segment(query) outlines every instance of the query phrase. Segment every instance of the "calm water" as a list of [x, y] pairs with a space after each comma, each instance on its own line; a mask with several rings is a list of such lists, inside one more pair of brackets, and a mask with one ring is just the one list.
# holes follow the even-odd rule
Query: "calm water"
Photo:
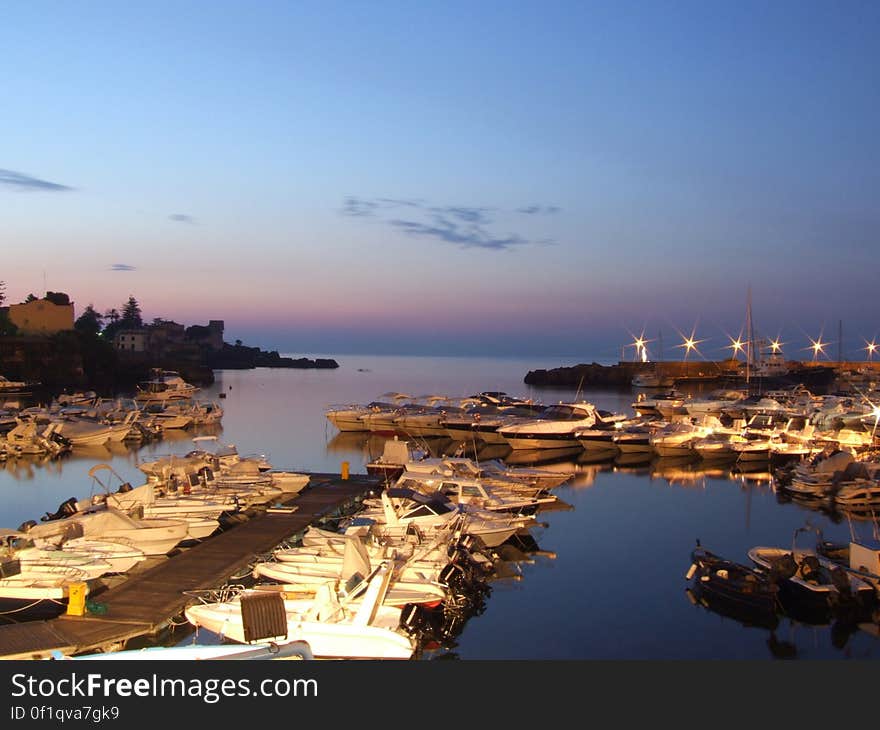
[[[812, 625], [783, 618], [774, 630], [748, 626], [692, 603], [686, 591], [690, 552], [698, 537], [709, 550], [739, 562], [747, 562], [746, 550], [755, 545], [791, 546], [794, 531], [810, 519], [831, 540], [848, 540], [849, 525], [777, 498], [767, 474], [733, 475], [722, 469], [705, 472], [694, 466], [666, 460], [643, 466], [576, 463], [571, 456], [560, 468], [576, 467], [576, 479], [553, 492], [574, 509], [539, 514], [546, 526], [532, 531], [541, 550], [556, 554], [521, 566], [521, 580], [493, 582], [484, 613], [469, 619], [455, 646], [441, 655], [483, 659], [708, 659], [758, 659], [782, 656], [806, 659], [878, 658], [880, 650], [876, 627], [842, 630], [840, 626]], [[285, 370], [217, 371], [215, 384], [199, 395], [206, 400], [226, 393], [220, 441], [235, 444], [241, 453], [265, 453], [276, 468], [339, 472], [344, 460], [357, 472], [381, 450], [382, 438], [340, 433], [323, 417], [329, 404], [369, 402], [388, 392], [464, 396], [482, 390], [500, 390], [550, 403], [575, 397], [574, 390], [528, 388], [521, 380], [530, 369], [575, 363], [499, 359], [335, 356], [341, 367], [333, 371]], [[55, 509], [64, 498], [89, 496], [94, 486], [87, 472], [97, 463], [109, 463], [122, 478], [140, 484], [137, 461], [192, 450], [194, 433], [184, 432], [137, 450], [119, 448], [80, 452], [56, 462], [8, 462], [0, 473], [0, 527], [13, 527]], [[631, 391], [585, 391], [580, 395], [609, 410], [631, 413]], [[191, 642], [184, 627], [172, 641]], [[869, 534], [865, 524], [854, 524], [860, 534]]]

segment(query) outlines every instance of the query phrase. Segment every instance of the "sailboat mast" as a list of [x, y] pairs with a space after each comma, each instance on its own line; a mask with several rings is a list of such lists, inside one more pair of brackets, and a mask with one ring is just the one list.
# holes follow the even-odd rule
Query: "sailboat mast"
[[747, 385], [750, 381], [750, 377], [753, 354], [753, 329], [752, 318], [751, 295], [751, 287], [749, 284], [747, 295], [747, 347], [746, 370], [746, 379]]

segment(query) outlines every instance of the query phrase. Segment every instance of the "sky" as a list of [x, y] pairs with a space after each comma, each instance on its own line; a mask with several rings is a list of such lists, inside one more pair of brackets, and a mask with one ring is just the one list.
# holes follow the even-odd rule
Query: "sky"
[[79, 313], [89, 302], [102, 312], [135, 295], [146, 317], [192, 324], [224, 319], [227, 339], [285, 352], [314, 353], [555, 355], [585, 359], [617, 358], [634, 333], [662, 340], [666, 358], [682, 357], [680, 334], [695, 334], [706, 357], [718, 356], [743, 327], [749, 288], [757, 332], [783, 339], [788, 357], [810, 359], [810, 337], [835, 342], [842, 322], [844, 353], [857, 360], [880, 331], [876, 296], [880, 109], [880, 4], [873, 2], [547, 2], [186, 2], [34, 2], [6, 4], [0, 37], [6, 60], [0, 67], [0, 273], [10, 303], [47, 290], [68, 292]]

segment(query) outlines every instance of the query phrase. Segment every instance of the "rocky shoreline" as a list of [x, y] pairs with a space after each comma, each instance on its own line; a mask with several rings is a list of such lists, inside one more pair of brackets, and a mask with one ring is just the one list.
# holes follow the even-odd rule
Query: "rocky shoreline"
[[264, 351], [256, 347], [249, 347], [242, 345], [229, 345], [224, 343], [223, 349], [210, 354], [207, 359], [207, 365], [213, 369], [250, 369], [258, 367], [278, 368], [313, 369], [334, 369], [339, 367], [338, 363], [332, 359], [317, 358], [313, 359], [283, 357], [276, 351]]

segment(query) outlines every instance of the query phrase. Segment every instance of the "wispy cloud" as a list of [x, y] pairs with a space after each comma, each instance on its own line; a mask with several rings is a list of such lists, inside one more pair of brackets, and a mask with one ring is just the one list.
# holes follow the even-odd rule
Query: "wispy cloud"
[[379, 202], [353, 197], [347, 197], [343, 202], [341, 213], [348, 216], [359, 217], [373, 216], [380, 206]]
[[176, 213], [168, 216], [169, 220], [182, 223], [190, 224], [194, 224], [195, 220], [192, 216], [185, 214], [180, 213]]
[[390, 220], [390, 224], [409, 236], [418, 237], [434, 238], [449, 243], [457, 244], [465, 248], [480, 248], [494, 250], [501, 250], [514, 246], [532, 243], [516, 235], [512, 235], [502, 238], [494, 237], [478, 226], [461, 226], [438, 217], [434, 225], [427, 224], [415, 221], [397, 220]]
[[554, 206], [530, 205], [516, 209], [516, 212], [528, 215], [551, 215], [560, 212], [561, 208]]
[[137, 270], [137, 267], [131, 265], [118, 263], [114, 264], [110, 267], [110, 271], [119, 271], [124, 272]]
[[[343, 202], [341, 213], [347, 216], [373, 218], [412, 238], [432, 239], [466, 248], [478, 248], [488, 250], [505, 250], [516, 246], [539, 245], [553, 245], [553, 239], [532, 240], [514, 232], [497, 233], [494, 214], [504, 212], [491, 207], [450, 205], [444, 206], [430, 205], [419, 199], [363, 198], [349, 196]], [[516, 212], [528, 211], [533, 214], [541, 212], [555, 212], [560, 209], [549, 206], [531, 206]], [[400, 217], [401, 208], [406, 208], [411, 215]], [[389, 211], [396, 211], [399, 216], [391, 216]]]
[[0, 169], [0, 185], [23, 191], [39, 191], [58, 192], [71, 191], [73, 188], [57, 183], [44, 180], [19, 172], [4, 169]]

